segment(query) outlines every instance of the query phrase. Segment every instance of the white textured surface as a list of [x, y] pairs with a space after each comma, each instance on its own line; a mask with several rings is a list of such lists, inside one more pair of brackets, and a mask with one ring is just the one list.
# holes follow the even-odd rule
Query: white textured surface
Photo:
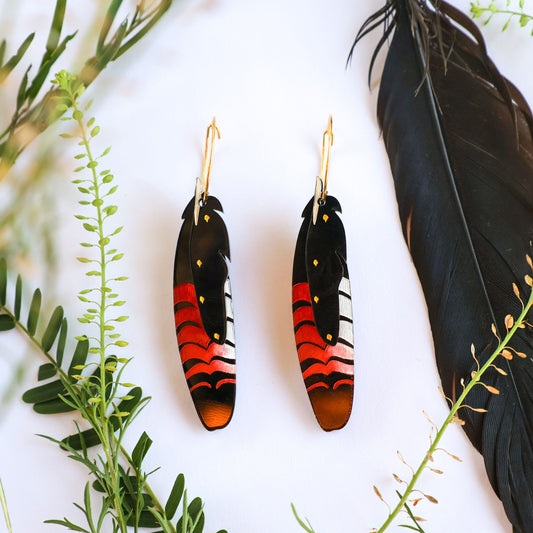
[[[430, 428], [422, 409], [438, 424], [447, 413], [439, 388], [425, 303], [400, 230], [390, 170], [375, 118], [377, 90], [369, 91], [366, 84], [367, 67], [378, 33], [363, 40], [348, 71], [344, 66], [354, 35], [365, 18], [382, 5], [379, 0], [272, 0], [263, 2], [246, 0], [178, 1], [138, 53], [129, 54], [107, 70], [89, 92], [97, 98], [94, 109], [102, 129], [100, 146], [114, 145], [107, 163], [119, 180], [119, 218], [127, 224], [118, 244], [127, 253], [123, 268], [131, 279], [123, 288], [132, 318], [122, 328], [135, 358], [126, 380], [140, 384], [153, 400], [131, 430], [129, 445], [145, 430], [155, 440], [146, 461], [149, 468], [161, 466], [150, 481], [157, 493], [167, 494], [178, 471], [185, 473], [190, 494], [205, 498], [206, 533], [225, 528], [231, 533], [296, 533], [301, 530], [291, 515], [290, 501], [310, 520], [318, 533], [366, 532], [383, 521], [388, 511], [372, 491], [375, 484], [392, 504], [397, 486], [390, 474], [409, 475], [396, 456], [398, 449], [411, 464], [418, 463], [426, 449]], [[196, 416], [178, 360], [172, 313], [172, 267], [181, 214], [194, 191], [194, 180], [201, 172], [205, 130], [215, 114], [223, 137], [216, 143], [210, 192], [222, 201], [231, 244], [231, 274], [237, 348], [237, 407], [229, 428], [213, 433], [205, 432]], [[343, 430], [326, 434], [316, 425], [302, 381], [292, 330], [291, 303], [292, 256], [304, 206], [313, 193], [315, 177], [319, 170], [322, 134], [332, 113], [335, 139], [331, 157], [329, 192], [341, 201], [347, 238], [355, 327], [355, 402], [351, 420]], [[74, 429], [69, 415], [50, 418], [34, 414], [28, 406], [16, 401], [0, 428], [0, 468], [16, 532], [63, 531], [59, 526], [41, 525], [45, 518], [79, 517], [71, 501], [82, 501], [85, 471], [54, 446], [35, 436], [38, 432], [61, 437]], [[419, 488], [439, 499], [439, 505], [420, 503], [416, 512], [428, 519], [428, 533], [466, 532], [511, 533], [511, 528], [487, 480], [482, 460], [458, 426], [450, 428], [443, 447], [464, 459], [461, 464], [439, 454], [435, 466], [445, 471], [445, 476], [426, 475]], [[533, 52], [533, 38], [516, 27], [502, 36], [498, 24], [484, 28], [489, 50], [498, 67], [533, 101], [533, 78], [525, 65]], [[73, 221], [74, 201], [67, 182], [62, 190], [62, 300], [72, 318], [79, 310], [69, 288], [85, 284], [83, 269], [75, 260], [83, 233]], [[39, 26], [43, 42], [54, 3], [23, 0], [29, 16], [21, 17], [15, 28], [20, 36]], [[93, 3], [86, 0], [72, 3], [71, 25], [77, 25]], [[457, 0], [452, 3], [466, 10], [470, 2]], [[72, 164], [66, 155], [62, 169]]]

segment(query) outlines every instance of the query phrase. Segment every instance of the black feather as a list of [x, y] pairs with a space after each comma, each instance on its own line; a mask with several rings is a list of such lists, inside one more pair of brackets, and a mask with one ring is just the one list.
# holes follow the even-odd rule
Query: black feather
[[[434, 340], [437, 363], [445, 393], [450, 398], [456, 398], [462, 389], [461, 380], [468, 382], [476, 366], [469, 350], [472, 342], [482, 364], [498, 343], [490, 332], [494, 323], [501, 338], [505, 334], [504, 317], [509, 313], [517, 317], [522, 306], [513, 294], [512, 283], [516, 284], [525, 297], [530, 291], [523, 278], [526, 271], [525, 255], [530, 251], [533, 238], [533, 145], [531, 112], [519, 91], [500, 74], [488, 56], [479, 30], [464, 14], [444, 2], [435, 0], [432, 7], [419, 0], [389, 0], [386, 5], [393, 7], [394, 36], [390, 45], [381, 82], [378, 103], [378, 117], [392, 170], [403, 231], [425, 294]], [[533, 522], [533, 335], [525, 328], [514, 337], [513, 346], [528, 357], [499, 363], [509, 375], [504, 377], [491, 368], [482, 381], [500, 390], [500, 395], [491, 394], [482, 386], [475, 387], [467, 402], [471, 407], [488, 409], [486, 414], [465, 410], [461, 412], [467, 434], [477, 449], [483, 453], [491, 484], [502, 501], [516, 533], [530, 533]], [[362, 31], [376, 19], [371, 17]]]

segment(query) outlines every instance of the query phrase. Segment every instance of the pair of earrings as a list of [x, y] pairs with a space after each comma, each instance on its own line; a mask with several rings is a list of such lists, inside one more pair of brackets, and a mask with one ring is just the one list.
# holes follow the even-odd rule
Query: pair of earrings
[[[220, 134], [214, 118], [207, 131], [202, 179], [197, 178], [195, 194], [185, 209], [176, 251], [174, 270], [174, 311], [178, 346], [189, 390], [199, 418], [206, 429], [213, 430], [225, 427], [230, 421], [234, 410], [236, 377], [234, 324], [228, 266], [230, 253], [227, 229], [220, 215], [222, 207], [218, 199], [208, 194], [214, 140]], [[295, 338], [302, 373], [314, 413], [321, 427], [327, 431], [343, 428], [350, 416], [353, 398], [353, 328], [350, 286], [346, 261], [346, 242], [344, 228], [337, 213], [342, 210], [336, 198], [327, 195], [327, 178], [331, 146], [333, 141], [331, 116], [323, 138], [321, 172], [316, 182], [314, 195], [303, 211], [304, 220], [299, 233], [294, 257], [292, 298]]]

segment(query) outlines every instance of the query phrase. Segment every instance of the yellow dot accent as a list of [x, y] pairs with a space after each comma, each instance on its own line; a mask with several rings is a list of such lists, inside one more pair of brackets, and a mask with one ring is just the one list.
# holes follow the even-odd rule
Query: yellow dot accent
[[332, 339], [332, 335], [330, 334], [328, 334], [326, 338], [327, 338], [328, 341], [331, 341]]
[[314, 266], [316, 267], [318, 264], [318, 260], [315, 259], [313, 262]]
[[220, 335], [217, 333], [215, 333], [214, 336], [215, 339], [218, 340], [220, 339]]
[[197, 260], [197, 266], [200, 267], [202, 266], [202, 262], [201, 260]]
[[206, 223], [209, 222], [210, 217], [208, 217], [210, 216], [206, 214], [204, 217], [204, 219]]
[[200, 303], [201, 303], [203, 304], [205, 300], [206, 299], [202, 296], [201, 295], [199, 299]]
[[317, 296], [314, 297], [314, 302], [317, 303], [318, 303], [319, 299], [319, 297]]
[[327, 222], [329, 218], [330, 217], [326, 214], [324, 214], [322, 218], [323, 218], [324, 222]]

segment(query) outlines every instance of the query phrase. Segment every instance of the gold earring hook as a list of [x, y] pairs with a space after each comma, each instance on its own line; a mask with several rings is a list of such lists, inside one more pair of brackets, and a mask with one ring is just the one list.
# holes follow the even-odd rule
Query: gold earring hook
[[321, 164], [320, 179], [322, 183], [322, 192], [321, 199], [323, 202], [326, 198], [327, 192], [327, 185], [329, 165], [331, 148], [333, 144], [334, 140], [334, 136], [332, 130], [332, 117], [330, 114], [328, 122], [328, 126], [323, 135], [322, 153], [321, 160]]
[[331, 148], [332, 147], [334, 138], [332, 130], [332, 117], [330, 114], [328, 122], [328, 126], [323, 135], [322, 153], [321, 160], [321, 167], [320, 176], [317, 176], [315, 186], [315, 192], [313, 206], [313, 224], [316, 224], [318, 215], [319, 207], [321, 205], [326, 201], [329, 164]]
[[205, 203], [208, 195], [209, 183], [215, 137], [221, 138], [220, 132], [216, 124], [216, 118], [213, 117], [212, 123], [208, 126], [206, 136], [206, 141], [204, 159], [202, 173], [202, 179], [198, 178], [196, 180], [195, 198], [194, 207], [194, 221], [195, 225], [198, 225], [199, 215], [201, 203]]
[[205, 203], [208, 193], [213, 151], [215, 138], [218, 136], [218, 140], [221, 137], [220, 132], [216, 124], [216, 119], [214, 116], [212, 122], [207, 128], [206, 143], [202, 175], [203, 196], [202, 198]]

